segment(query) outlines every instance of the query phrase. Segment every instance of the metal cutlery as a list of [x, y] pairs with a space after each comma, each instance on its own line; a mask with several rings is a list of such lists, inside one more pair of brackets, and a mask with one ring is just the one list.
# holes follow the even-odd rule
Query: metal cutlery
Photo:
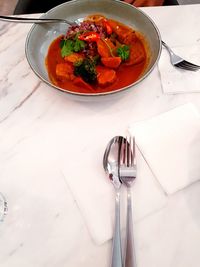
[[[132, 208], [131, 191], [131, 187], [136, 177], [135, 152], [135, 141], [133, 137], [125, 138], [121, 136], [116, 136], [110, 140], [106, 148], [103, 159], [103, 166], [109, 178], [113, 184], [116, 192], [115, 203], [115, 222], [113, 238], [112, 258], [111, 263], [111, 267], [136, 267], [136, 260], [134, 247], [133, 230]], [[121, 244], [120, 223], [120, 193], [121, 183], [127, 187], [127, 202], [126, 237], [125, 241], [124, 262], [122, 256]]]
[[120, 141], [119, 143], [120, 138], [121, 137], [117, 136], [113, 138], [112, 138], [108, 144], [105, 151], [103, 159], [103, 166], [105, 171], [108, 175], [108, 177], [114, 186], [115, 190], [115, 223], [113, 237], [112, 257], [111, 262], [111, 267], [123, 267], [122, 260], [121, 238], [120, 227], [120, 193], [121, 183], [119, 179], [119, 170], [118, 166], [119, 160], [119, 147]]
[[0, 20], [9, 22], [24, 23], [39, 23], [37, 24], [46, 23], [64, 23], [68, 24], [72, 26], [74, 26], [78, 25], [78, 22], [73, 22], [66, 19], [59, 19], [49, 18], [51, 19], [43, 18], [27, 18], [23, 17], [7, 16], [0, 16]]
[[179, 68], [191, 71], [196, 71], [200, 69], [200, 66], [187, 61], [182, 58], [174, 53], [170, 47], [163, 41], [162, 40], [162, 45], [166, 48], [170, 56], [170, 60], [172, 65]]
[[127, 209], [126, 230], [125, 248], [124, 263], [124, 267], [136, 267], [136, 259], [134, 246], [133, 229], [132, 206], [131, 187], [136, 178], [136, 166], [134, 160], [135, 162], [135, 141], [133, 137], [122, 138], [121, 141], [120, 147], [119, 168], [119, 174], [120, 180], [127, 188]]

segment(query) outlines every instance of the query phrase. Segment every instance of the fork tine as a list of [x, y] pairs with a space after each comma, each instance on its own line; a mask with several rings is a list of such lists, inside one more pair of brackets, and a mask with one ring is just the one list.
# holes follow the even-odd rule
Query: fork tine
[[125, 142], [125, 164], [128, 168], [129, 167], [130, 159], [130, 151], [129, 146], [128, 137], [126, 137]]
[[180, 63], [181, 66], [193, 71], [196, 71], [200, 68], [198, 67], [197, 67], [194, 65], [184, 62]]
[[199, 68], [200, 70], [200, 66], [197, 65], [192, 63], [192, 62], [187, 61], [174, 53], [170, 47], [163, 41], [162, 42], [162, 43], [167, 50], [170, 56], [170, 60], [172, 64], [173, 65], [179, 68], [186, 69], [184, 70], [197, 71]]
[[128, 167], [132, 167], [134, 166], [135, 152], [135, 142], [134, 137], [130, 136], [129, 136], [127, 137], [126, 138], [126, 152], [125, 154], [127, 159], [126, 160], [126, 164], [124, 164]]
[[135, 141], [134, 137], [130, 136], [128, 136], [125, 138], [122, 137], [120, 140], [119, 157], [119, 164], [124, 166], [127, 167], [132, 167], [134, 166], [135, 154]]
[[128, 153], [128, 158], [129, 156], [128, 163], [128, 167], [131, 167], [132, 165], [132, 159], [133, 161], [132, 152], [132, 140], [131, 136], [129, 136], [125, 139], [127, 139]]
[[198, 69], [199, 68], [192, 67], [181, 62], [174, 65], [177, 67], [185, 70], [193, 71], [197, 71]]
[[119, 145], [120, 143], [119, 148], [119, 165], [125, 165], [125, 164], [126, 156], [125, 158], [126, 151], [125, 146], [126, 148], [126, 141], [124, 137], [120, 136], [119, 141]]
[[200, 68], [200, 66], [195, 64], [191, 62], [189, 62], [185, 60], [182, 62], [185, 63], [187, 65], [191, 66], [195, 68]]
[[135, 147], [134, 138], [130, 137], [122, 137], [121, 140], [119, 150], [119, 166], [118, 170], [119, 174], [119, 178], [121, 182], [126, 184], [126, 186], [129, 186], [129, 182], [136, 178], [136, 167], [134, 163], [135, 158], [134, 156], [135, 150], [134, 145]]
[[132, 153], [130, 154], [132, 155], [131, 162], [131, 166], [134, 166], [135, 154], [135, 138], [133, 135], [130, 139], [130, 145]]
[[193, 71], [198, 71], [196, 70], [200, 69], [200, 66], [198, 66], [192, 63], [188, 62], [184, 60], [176, 64], [177, 67]]
[[127, 146], [128, 150], [127, 153], [128, 165], [126, 166], [130, 167], [132, 162], [132, 155], [131, 146], [131, 142], [130, 144], [131, 140], [130, 137], [128, 137], [126, 138], [127, 142]]

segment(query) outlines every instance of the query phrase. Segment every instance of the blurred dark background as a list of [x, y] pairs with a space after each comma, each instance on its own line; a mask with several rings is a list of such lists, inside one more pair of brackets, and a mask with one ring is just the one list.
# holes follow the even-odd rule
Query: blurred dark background
[[[39, 13], [43, 13], [47, 11], [55, 6], [65, 2], [65, 0], [50, 0], [46, 1], [42, 0], [0, 0], [0, 15], [17, 14], [15, 15], [20, 14]], [[195, 4], [200, 3], [200, 0], [165, 0], [165, 5], [188, 4]]]
[[[14, 12], [15, 14], [30, 13], [42, 13], [47, 11], [55, 6], [65, 2], [64, 0], [54, 0], [42, 2], [41, 0], [19, 0], [15, 10]], [[165, 4], [168, 5], [178, 4], [177, 0], [165, 0]]]

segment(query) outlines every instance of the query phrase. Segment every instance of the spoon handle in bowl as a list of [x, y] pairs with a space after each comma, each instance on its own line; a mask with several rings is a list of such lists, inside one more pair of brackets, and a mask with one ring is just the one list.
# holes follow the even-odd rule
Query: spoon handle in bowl
[[7, 16], [0, 16], [0, 20], [3, 21], [11, 22], [22, 23], [40, 23], [38, 24], [43, 23], [66, 23], [70, 25], [74, 25], [74, 22], [69, 21], [65, 19], [57, 19], [49, 18], [51, 19], [43, 18], [27, 18], [23, 17]]
[[130, 187], [127, 187], [127, 214], [126, 233], [125, 248], [124, 263], [124, 267], [136, 267], [136, 260], [134, 244], [133, 231], [133, 225], [132, 206], [131, 191]]
[[115, 222], [113, 239], [112, 250], [112, 254], [111, 267], [121, 267], [123, 266], [122, 261], [122, 255], [121, 242], [120, 225], [120, 194], [119, 190], [116, 190], [115, 201]]

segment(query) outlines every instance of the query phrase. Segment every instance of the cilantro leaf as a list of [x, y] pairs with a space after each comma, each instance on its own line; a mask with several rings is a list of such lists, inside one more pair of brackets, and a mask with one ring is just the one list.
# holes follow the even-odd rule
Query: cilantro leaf
[[126, 45], [122, 45], [124, 46], [120, 46], [117, 50], [118, 57], [119, 56], [120, 56], [123, 62], [124, 61], [128, 59], [130, 54], [130, 50], [128, 46]]
[[61, 55], [63, 57], [67, 56], [73, 53], [74, 52], [79, 52], [85, 48], [86, 43], [83, 41], [78, 39], [78, 36], [76, 36], [75, 39], [71, 40], [73, 39], [63, 39], [60, 41]]
[[85, 42], [81, 40], [80, 41], [77, 37], [74, 42], [74, 44], [73, 48], [74, 52], [78, 52], [84, 49], [86, 44], [85, 43]]
[[60, 46], [62, 45], [61, 50], [61, 56], [64, 57], [69, 55], [73, 53], [73, 41], [69, 39], [67, 40], [63, 40], [61, 41]]

